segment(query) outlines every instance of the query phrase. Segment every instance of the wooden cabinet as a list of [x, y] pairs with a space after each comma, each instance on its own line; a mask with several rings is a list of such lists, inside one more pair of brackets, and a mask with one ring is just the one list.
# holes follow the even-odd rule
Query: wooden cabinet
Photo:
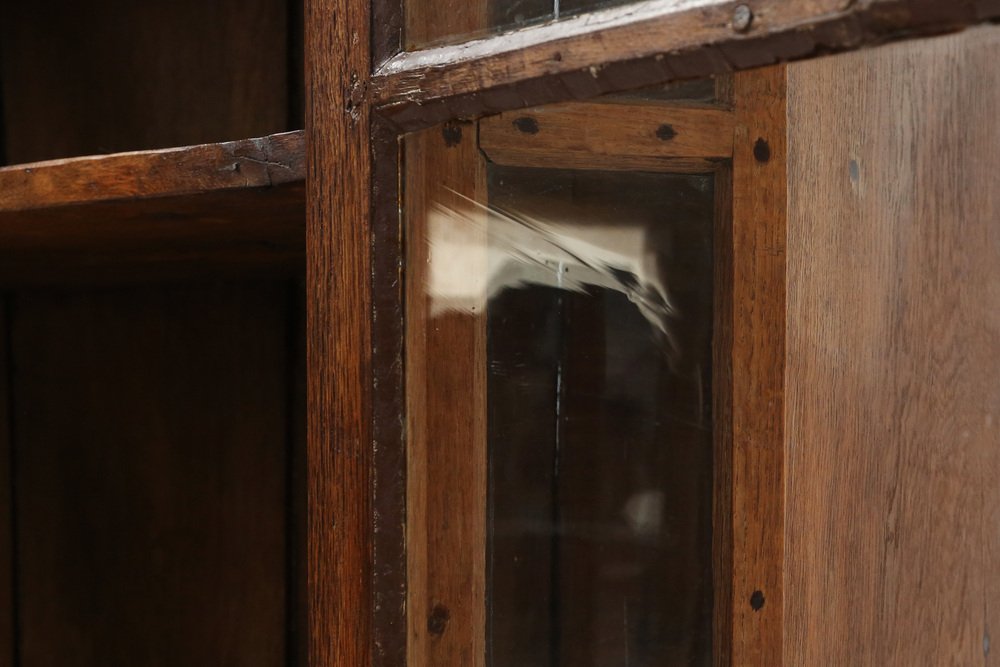
[[912, 1], [532, 3], [520, 21], [511, 2], [321, 0], [127, 6], [106, 0], [84, 11], [60, 0], [4, 4], [0, 29], [3, 158], [0, 191], [0, 664], [33, 667], [61, 664], [435, 665], [647, 665], [990, 664], [998, 580], [998, 385], [1000, 246], [994, 172], [1000, 155], [997, 3]]

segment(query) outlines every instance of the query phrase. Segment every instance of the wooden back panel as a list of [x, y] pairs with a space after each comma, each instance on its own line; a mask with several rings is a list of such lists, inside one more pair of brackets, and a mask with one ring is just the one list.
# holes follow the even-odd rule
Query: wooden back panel
[[789, 182], [786, 424], [785, 665], [903, 665], [990, 664], [989, 638], [1000, 598], [1000, 433], [1000, 318], [1000, 199], [995, 192], [1000, 145], [997, 111], [1000, 106], [1000, 28], [983, 28], [956, 35], [806, 62], [788, 67]]
[[226, 0], [204, 3], [193, 0], [166, 3], [105, 0], [84, 4], [59, 0], [6, 1], [0, 9], [0, 73], [8, 164], [62, 157], [193, 144], [258, 136], [288, 129], [290, 115], [297, 128], [301, 111], [289, 99], [298, 100], [299, 90], [289, 92], [289, 81], [298, 82], [298, 68], [289, 65], [297, 60], [298, 46], [288, 49], [288, 16], [297, 17], [297, 7], [283, 0]]
[[23, 292], [12, 297], [9, 315], [11, 416], [2, 425], [12, 441], [17, 639], [21, 665], [282, 665], [295, 654], [285, 645], [294, 594], [287, 587], [289, 532], [287, 484], [290, 441], [302, 436], [293, 414], [294, 292], [280, 284], [152, 287], [80, 292]]

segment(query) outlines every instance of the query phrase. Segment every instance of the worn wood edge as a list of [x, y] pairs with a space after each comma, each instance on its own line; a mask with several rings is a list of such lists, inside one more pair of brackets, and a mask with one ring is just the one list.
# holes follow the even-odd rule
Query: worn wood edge
[[372, 517], [372, 310], [371, 279], [372, 220], [371, 192], [372, 164], [369, 103], [357, 91], [365, 89], [370, 69], [370, 4], [351, 0], [305, 0], [304, 6], [306, 158], [306, 288], [307, 434], [306, 438], [308, 663], [311, 667], [372, 664], [373, 649], [372, 555], [374, 524]]
[[[553, 106], [499, 114], [479, 121], [479, 146], [488, 159], [500, 165], [534, 167], [546, 166], [601, 170], [635, 170], [682, 173], [706, 173], [714, 171], [719, 161], [729, 159], [732, 154], [733, 116], [729, 111], [706, 106], [691, 108], [677, 105], [580, 103], [568, 103]], [[627, 125], [621, 122], [626, 114], [629, 119]]]
[[259, 138], [175, 148], [63, 159], [0, 168], [0, 211], [13, 211], [114, 201], [189, 195], [223, 190], [265, 187], [305, 181], [305, 137], [303, 131], [294, 131]]
[[395, 131], [376, 118], [373, 124], [374, 177], [372, 187], [373, 213], [373, 332], [372, 336], [374, 473], [373, 490], [374, 514], [373, 592], [374, 596], [373, 619], [374, 644], [373, 663], [374, 667], [392, 667], [405, 664], [407, 645], [406, 618], [406, 496], [407, 472], [405, 418], [406, 410], [404, 350], [404, 245], [402, 221], [400, 216], [402, 159], [400, 142]]
[[[695, 0], [676, 2], [650, 0], [629, 6], [593, 12], [575, 18], [454, 45], [402, 53], [386, 61], [373, 76], [370, 94], [378, 110], [405, 132], [455, 117], [472, 117], [567, 99], [585, 99], [607, 93], [678, 80], [708, 76], [877, 44], [886, 41], [958, 29], [1000, 17], [1000, 4], [994, 0], [956, 0], [947, 3], [928, 0], [821, 0], [816, 2]], [[752, 8], [754, 18], [746, 32], [735, 31], [731, 22], [736, 7], [745, 4]]]
[[778, 65], [734, 76], [734, 106], [737, 119], [733, 163], [732, 211], [731, 382], [731, 448], [730, 453], [732, 524], [731, 634], [731, 664], [781, 667], [783, 659], [784, 589], [784, 384], [786, 320], [786, 261], [787, 195], [786, 66]]

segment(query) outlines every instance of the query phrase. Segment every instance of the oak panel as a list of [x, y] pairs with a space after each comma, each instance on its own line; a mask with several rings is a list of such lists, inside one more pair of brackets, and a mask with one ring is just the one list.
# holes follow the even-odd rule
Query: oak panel
[[1000, 205], [995, 188], [1000, 139], [995, 110], [1000, 107], [1000, 29], [987, 29], [789, 66], [789, 154], [788, 303], [785, 657], [786, 664], [993, 664], [995, 651], [990, 650], [1000, 596], [1000, 497], [996, 482], [1000, 469], [999, 321], [996, 308], [1000, 294]]

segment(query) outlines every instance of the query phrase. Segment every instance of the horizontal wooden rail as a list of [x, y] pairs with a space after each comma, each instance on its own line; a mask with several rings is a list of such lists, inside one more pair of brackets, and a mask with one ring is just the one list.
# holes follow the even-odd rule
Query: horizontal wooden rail
[[507, 112], [480, 120], [479, 145], [489, 159], [498, 164], [527, 167], [554, 167], [608, 170], [638, 170], [681, 173], [702, 173], [714, 171], [719, 161], [731, 158], [733, 147], [733, 117], [731, 111], [715, 108], [681, 107], [666, 103], [635, 104], [585, 103], [569, 103], [518, 111]]
[[304, 139], [301, 131], [255, 139], [179, 148], [76, 158], [12, 166], [0, 170], [0, 286], [122, 281], [217, 275], [262, 270], [298, 273], [304, 265], [305, 190]]
[[472, 117], [569, 99], [585, 99], [606, 93], [670, 81], [701, 77], [811, 56], [828, 51], [847, 50], [905, 36], [956, 29], [1000, 16], [1000, 0], [648, 0], [620, 7], [597, 11], [565, 20], [453, 45], [401, 53], [382, 64], [371, 81], [371, 94], [379, 112], [405, 130], [413, 130], [456, 117]]
[[15, 211], [99, 202], [172, 196], [277, 185], [305, 180], [304, 139], [301, 130], [259, 138], [184, 147], [62, 159], [0, 168], [0, 211]]

